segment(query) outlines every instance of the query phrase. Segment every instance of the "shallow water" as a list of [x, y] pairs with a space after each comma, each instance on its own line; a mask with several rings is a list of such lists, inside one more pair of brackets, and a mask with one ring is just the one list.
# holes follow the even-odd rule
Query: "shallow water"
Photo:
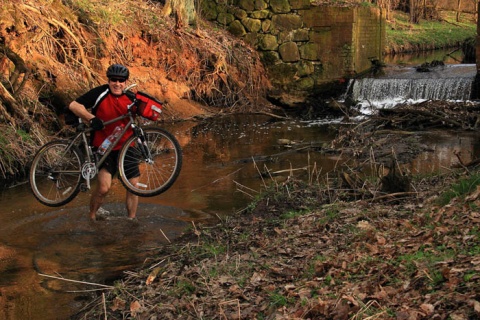
[[[215, 216], [228, 216], [246, 207], [254, 196], [271, 178], [260, 179], [260, 172], [285, 170], [284, 176], [292, 172], [297, 176], [307, 177], [314, 166], [321, 173], [332, 171], [339, 162], [339, 157], [311, 151], [290, 152], [295, 145], [313, 145], [318, 150], [335, 135], [329, 126], [295, 121], [281, 122], [262, 116], [233, 116], [196, 123], [180, 123], [167, 128], [178, 137], [184, 152], [184, 164], [178, 181], [164, 194], [150, 198], [142, 198], [138, 212], [138, 223], [125, 218], [123, 186], [116, 180], [104, 208], [110, 212], [108, 220], [92, 223], [87, 220], [88, 193], [81, 193], [72, 203], [60, 208], [44, 207], [36, 201], [25, 183], [1, 192], [0, 239], [0, 269], [2, 273], [0, 280], [0, 319], [67, 319], [84, 304], [87, 290], [100, 289], [95, 284], [109, 284], [126, 270], [132, 270], [144, 264], [150, 265], [155, 250], [173, 241], [191, 224], [208, 220]], [[430, 146], [432, 151], [419, 156], [409, 167], [412, 172], [437, 172], [448, 168], [457, 161], [452, 151], [460, 150], [466, 162], [479, 154], [478, 135], [473, 133], [442, 132], [424, 133], [424, 142]], [[46, 276], [64, 277], [64, 281]]]

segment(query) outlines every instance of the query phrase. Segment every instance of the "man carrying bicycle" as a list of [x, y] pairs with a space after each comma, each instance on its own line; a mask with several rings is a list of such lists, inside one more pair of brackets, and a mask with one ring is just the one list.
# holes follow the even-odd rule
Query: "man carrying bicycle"
[[[106, 75], [108, 79], [108, 83], [94, 88], [87, 92], [69, 104], [69, 108], [75, 115], [79, 117], [86, 123], [90, 123], [91, 128], [95, 130], [91, 139], [91, 143], [94, 148], [98, 148], [107, 137], [112, 133], [116, 126], [129, 124], [127, 118], [104, 127], [104, 122], [113, 119], [126, 113], [128, 105], [133, 102], [124, 93], [129, 75], [129, 69], [120, 64], [112, 64], [107, 70]], [[117, 144], [99, 169], [97, 186], [92, 192], [89, 216], [91, 220], [96, 220], [97, 216], [97, 212], [103, 203], [112, 185], [112, 177], [117, 173], [118, 163], [118, 156], [119, 150], [123, 144], [132, 135], [132, 130], [130, 127], [126, 133]], [[126, 206], [128, 214], [128, 218], [135, 219], [138, 205], [138, 196], [126, 190]], [[137, 182], [139, 174], [138, 167], [131, 175], [127, 177], [134, 185]]]

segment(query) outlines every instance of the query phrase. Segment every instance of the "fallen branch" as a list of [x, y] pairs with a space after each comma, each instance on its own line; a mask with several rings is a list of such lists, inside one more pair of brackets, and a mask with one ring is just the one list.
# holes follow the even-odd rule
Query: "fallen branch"
[[371, 202], [373, 202], [381, 200], [388, 198], [397, 198], [400, 196], [405, 196], [416, 195], [419, 193], [417, 192], [400, 192], [396, 193], [393, 193], [380, 196], [370, 199]]
[[107, 289], [114, 289], [114, 287], [112, 286], [88, 282], [75, 280], [69, 279], [64, 278], [50, 275], [39, 273], [38, 274], [38, 275], [49, 278], [51, 278], [68, 282], [70, 282], [84, 284], [98, 286]]

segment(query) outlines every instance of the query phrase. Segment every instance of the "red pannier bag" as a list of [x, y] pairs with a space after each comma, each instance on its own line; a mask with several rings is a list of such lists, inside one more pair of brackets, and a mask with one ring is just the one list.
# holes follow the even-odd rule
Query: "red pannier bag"
[[162, 111], [162, 105], [160, 101], [144, 92], [138, 91], [136, 94], [137, 103], [136, 101], [137, 110], [137, 114], [147, 119], [151, 120], [156, 121]]

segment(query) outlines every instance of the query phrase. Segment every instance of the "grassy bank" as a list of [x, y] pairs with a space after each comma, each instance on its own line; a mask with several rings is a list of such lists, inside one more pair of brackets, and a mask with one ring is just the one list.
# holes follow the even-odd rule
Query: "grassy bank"
[[388, 54], [403, 52], [411, 52], [444, 48], [459, 46], [467, 39], [476, 37], [476, 23], [472, 14], [462, 14], [460, 21], [456, 22], [456, 17], [455, 12], [441, 11], [437, 20], [422, 20], [417, 24], [410, 23], [408, 14], [398, 11], [394, 11], [392, 18], [387, 24], [386, 35], [386, 45], [385, 52]]

